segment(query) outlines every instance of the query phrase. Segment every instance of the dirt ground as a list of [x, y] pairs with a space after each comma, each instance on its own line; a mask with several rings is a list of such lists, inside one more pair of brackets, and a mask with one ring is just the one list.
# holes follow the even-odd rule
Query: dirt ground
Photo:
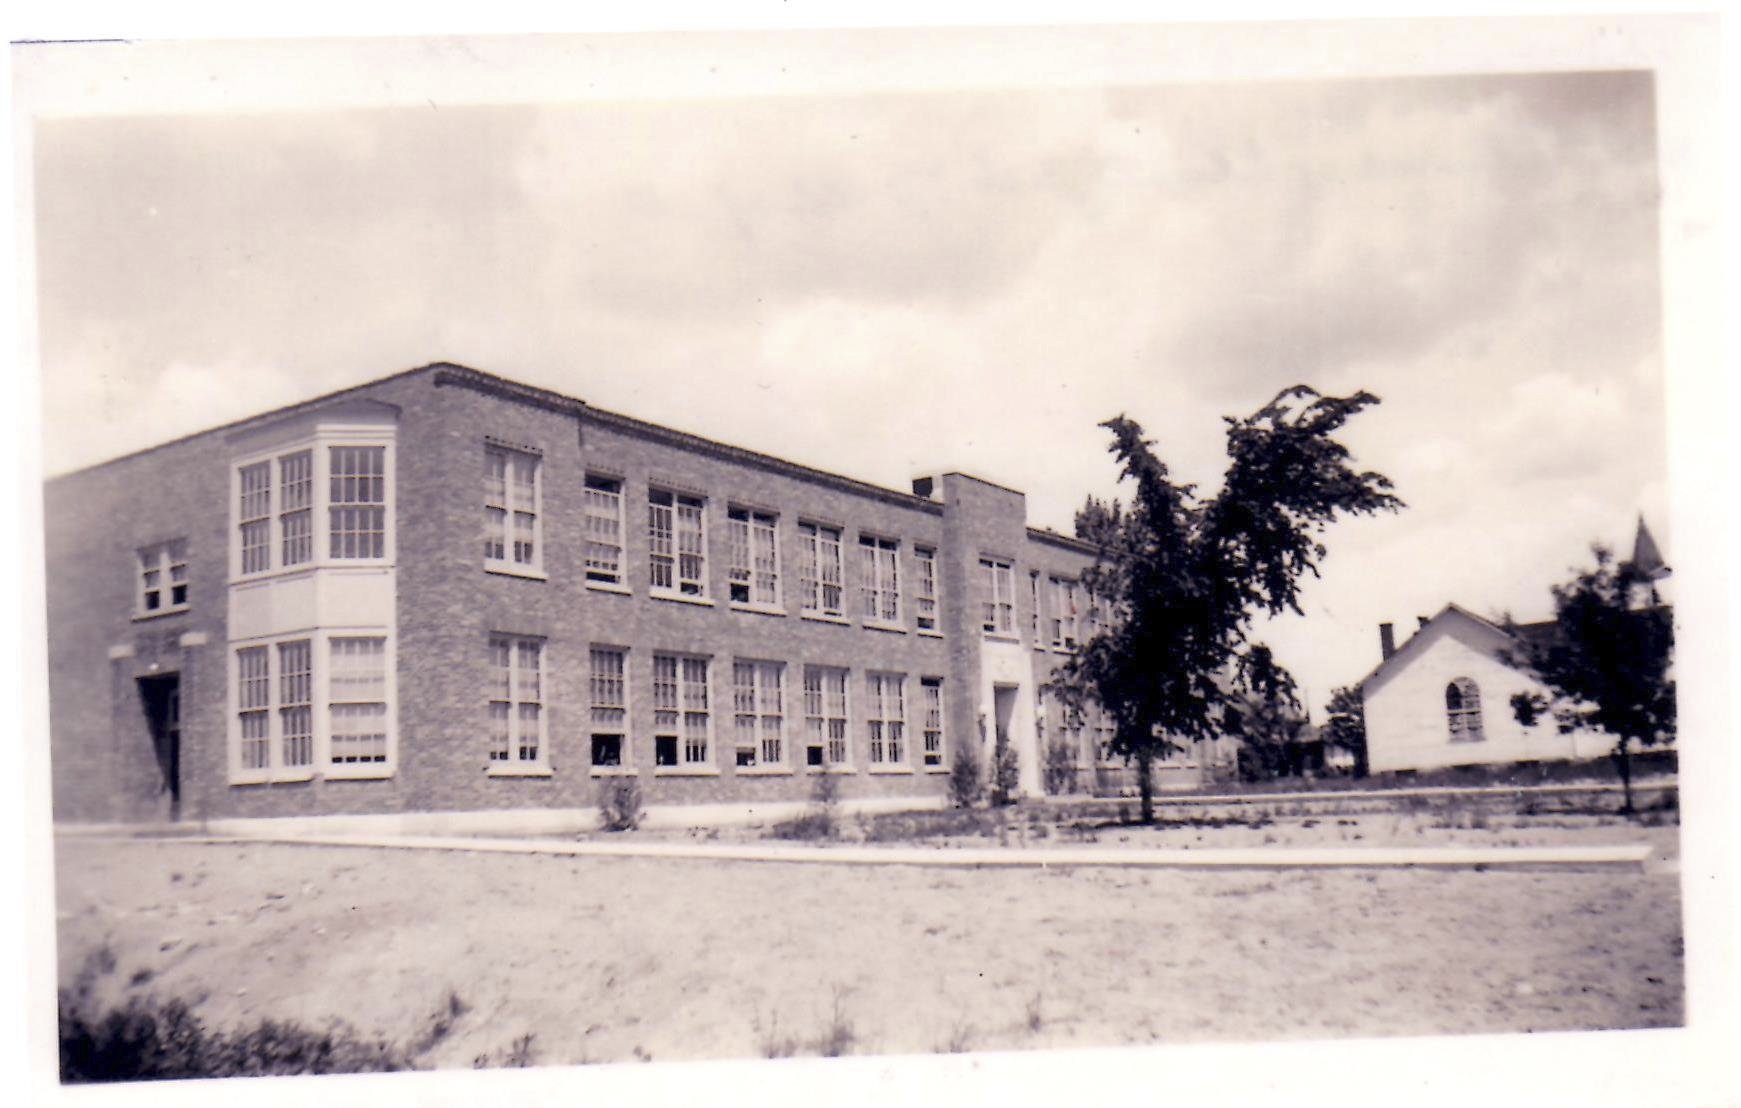
[[[1671, 867], [1593, 872], [971, 870], [495, 855], [391, 849], [66, 839], [57, 842], [59, 965], [63, 985], [103, 946], [116, 961], [103, 986], [113, 998], [145, 992], [196, 999], [207, 1023], [227, 1028], [269, 1017], [319, 1024], [339, 1017], [367, 1035], [415, 1042], [453, 994], [465, 1010], [422, 1062], [452, 1068], [520, 1060], [549, 1064], [830, 1053], [900, 1053], [1202, 1041], [1679, 1026], [1684, 1018], [1679, 882]], [[1574, 838], [1583, 843], [1650, 841], [1672, 856], [1673, 829], [1591, 826]], [[1503, 830], [1459, 829], [1464, 841], [1496, 842]], [[1204, 845], [1254, 845], [1240, 833]]]

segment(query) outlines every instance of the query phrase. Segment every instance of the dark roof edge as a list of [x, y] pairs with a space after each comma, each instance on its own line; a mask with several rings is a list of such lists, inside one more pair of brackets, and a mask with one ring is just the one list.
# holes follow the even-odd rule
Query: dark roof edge
[[1026, 528], [1028, 539], [1051, 544], [1073, 552], [1083, 553], [1099, 557], [1101, 553], [1100, 548], [1095, 544], [1056, 532], [1030, 526]]
[[436, 387], [458, 386], [506, 400], [578, 417], [591, 410], [585, 402], [550, 390], [523, 384], [482, 371], [450, 363], [439, 363], [430, 367], [435, 370], [433, 382]]
[[629, 434], [728, 461], [751, 466], [837, 490], [876, 499], [895, 506], [915, 509], [933, 515], [943, 515], [943, 505], [937, 501], [806, 466], [770, 455], [719, 442], [588, 405], [585, 410], [583, 419]]
[[447, 368], [464, 369], [444, 362], [438, 362], [399, 371], [311, 398], [186, 434], [173, 439], [82, 467], [46, 477], [44, 483], [51, 483], [125, 462], [207, 436], [229, 432], [296, 414], [306, 410], [383, 384], [429, 371]]

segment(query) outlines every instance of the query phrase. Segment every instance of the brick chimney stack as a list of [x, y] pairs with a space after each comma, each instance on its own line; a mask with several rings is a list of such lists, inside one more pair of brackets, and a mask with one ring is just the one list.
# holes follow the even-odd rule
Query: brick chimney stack
[[1379, 624], [1382, 658], [1388, 660], [1395, 652], [1394, 625], [1387, 622]]

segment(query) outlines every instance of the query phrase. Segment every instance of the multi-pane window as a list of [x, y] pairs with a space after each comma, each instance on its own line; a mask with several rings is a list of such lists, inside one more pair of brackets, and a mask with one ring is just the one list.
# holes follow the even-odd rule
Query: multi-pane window
[[916, 625], [921, 631], [936, 631], [938, 626], [936, 558], [934, 549], [926, 547], [915, 547], [914, 552], [916, 571], [915, 595]]
[[843, 765], [847, 763], [847, 669], [806, 665], [803, 682], [807, 735], [807, 763], [812, 766]]
[[1009, 562], [996, 559], [982, 558], [979, 562], [983, 593], [982, 606], [982, 625], [985, 632], [1009, 634], [1013, 630], [1013, 566]]
[[544, 763], [543, 681], [542, 677], [543, 643], [538, 639], [508, 635], [492, 635], [489, 640], [491, 675], [488, 706], [490, 727], [488, 758], [493, 767], [503, 770], [538, 768]]
[[811, 523], [799, 523], [798, 528], [803, 556], [801, 571], [801, 585], [803, 592], [803, 611], [808, 614], [836, 617], [843, 615], [843, 574], [841, 532], [839, 528]]
[[538, 539], [539, 522], [539, 458], [536, 454], [490, 445], [485, 451], [484, 488], [485, 504], [483, 545], [486, 564], [531, 569], [538, 569], [541, 545]]
[[313, 560], [313, 456], [311, 451], [304, 450], [278, 458], [279, 496], [278, 515], [280, 527], [281, 564], [286, 567], [308, 563]]
[[587, 581], [623, 585], [623, 505], [622, 482], [615, 478], [589, 474], [585, 479], [584, 490], [585, 550], [585, 575]]
[[1078, 608], [1078, 582], [1053, 577], [1049, 582], [1052, 599], [1050, 625], [1051, 645], [1056, 649], [1074, 650], [1077, 646], [1079, 633]]
[[240, 648], [236, 653], [238, 682], [237, 697], [240, 743], [240, 767], [247, 771], [265, 771], [271, 765], [271, 708], [270, 651], [266, 646]]
[[710, 727], [708, 659], [700, 657], [654, 654], [654, 721], [655, 765], [660, 766], [704, 766], [708, 764], [708, 742]]
[[778, 604], [778, 564], [776, 538], [776, 516], [772, 513], [743, 508], [731, 508], [728, 513], [731, 553], [729, 572], [729, 599], [735, 603], [749, 603], [772, 606]]
[[330, 763], [334, 766], [380, 764], [387, 762], [386, 640], [378, 636], [334, 636], [329, 641], [330, 670], [328, 679], [330, 734]]
[[861, 616], [866, 620], [885, 623], [896, 623], [899, 619], [898, 541], [860, 534], [859, 540], [860, 562]]
[[271, 565], [271, 484], [272, 468], [270, 462], [261, 462], [239, 468], [240, 501], [238, 511], [241, 558], [241, 572], [245, 574], [266, 571]]
[[593, 646], [590, 653], [591, 764], [596, 767], [618, 767], [625, 764], [627, 728], [626, 667], [626, 651], [619, 648]]
[[901, 764], [905, 759], [904, 727], [905, 721], [904, 676], [899, 674], [869, 673], [866, 677], [866, 704], [868, 761], [873, 764]]
[[1042, 595], [1039, 582], [1040, 576], [1038, 571], [1029, 571], [1030, 613], [1030, 641], [1036, 648], [1041, 645], [1042, 615]]
[[1479, 742], [1485, 740], [1480, 695], [1478, 687], [1474, 681], [1465, 677], [1458, 677], [1448, 684], [1445, 693], [1450, 738], [1451, 742]]
[[279, 643], [277, 647], [279, 667], [279, 689], [280, 747], [282, 764], [288, 767], [306, 767], [314, 764], [313, 738], [312, 653], [310, 640], [303, 639]]
[[923, 763], [927, 766], [939, 766], [943, 764], [944, 750], [942, 690], [942, 679], [934, 677], [921, 678], [921, 692]]
[[733, 701], [736, 738], [736, 764], [741, 767], [761, 765], [780, 765], [783, 761], [783, 665], [777, 662], [736, 660], [733, 669]]
[[180, 539], [137, 550], [139, 589], [136, 607], [141, 614], [175, 611], [186, 608], [189, 602], [186, 542]]
[[337, 446], [329, 448], [329, 555], [335, 559], [379, 559], [385, 556], [386, 510], [385, 448], [378, 446]]
[[703, 597], [706, 593], [705, 570], [704, 501], [699, 497], [653, 488], [649, 493], [649, 531], [650, 584], [653, 589], [689, 596]]

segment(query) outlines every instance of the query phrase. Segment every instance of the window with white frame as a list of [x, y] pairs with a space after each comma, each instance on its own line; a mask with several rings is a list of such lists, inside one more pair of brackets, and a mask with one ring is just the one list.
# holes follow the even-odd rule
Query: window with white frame
[[820, 524], [800, 522], [798, 528], [803, 556], [801, 579], [804, 613], [829, 617], [843, 616], [843, 575], [841, 529]]
[[484, 484], [484, 557], [487, 568], [538, 571], [541, 560], [540, 521], [540, 457], [536, 454], [492, 444], [485, 447]]
[[866, 676], [867, 759], [872, 765], [896, 765], [905, 762], [904, 724], [905, 720], [904, 675], [872, 672]]
[[729, 600], [734, 603], [775, 606], [779, 603], [777, 539], [776, 534], [777, 518], [773, 513], [734, 506], [728, 510], [731, 555], [728, 573]]
[[309, 449], [279, 457], [279, 494], [278, 515], [282, 566], [291, 567], [312, 562], [314, 554], [313, 515], [313, 453]]
[[1052, 598], [1050, 626], [1051, 643], [1054, 649], [1074, 650], [1078, 643], [1079, 628], [1077, 603], [1078, 597], [1078, 586], [1075, 581], [1054, 577], [1048, 581]]
[[385, 560], [389, 545], [388, 447], [380, 445], [343, 445], [317, 450], [308, 446], [235, 466], [235, 531], [231, 566], [239, 577], [314, 565], [320, 558], [332, 561]]
[[1445, 693], [1450, 742], [1481, 742], [1485, 739], [1479, 688], [1474, 681], [1465, 677], [1459, 677], [1448, 683]]
[[308, 778], [316, 761], [314, 725], [312, 707], [313, 674], [312, 641], [300, 638], [240, 647], [234, 651], [237, 715], [232, 780], [239, 783]]
[[543, 664], [544, 645], [541, 639], [498, 633], [489, 637], [490, 686], [488, 706], [490, 730], [488, 754], [489, 768], [496, 772], [528, 771], [543, 768], [545, 760], [543, 697]]
[[329, 676], [330, 764], [334, 767], [380, 765], [388, 762], [387, 650], [384, 636], [332, 636], [329, 641]]
[[929, 547], [915, 546], [914, 553], [916, 572], [915, 597], [916, 625], [920, 631], [935, 631], [939, 629], [938, 613], [936, 561], [935, 551]]
[[705, 572], [705, 502], [700, 497], [652, 488], [649, 492], [649, 556], [650, 584], [653, 591], [700, 598], [706, 595]]
[[590, 675], [591, 765], [596, 768], [615, 768], [629, 764], [627, 745], [627, 727], [626, 650], [614, 647], [594, 646], [590, 649]]
[[922, 753], [924, 765], [928, 767], [941, 766], [944, 762], [945, 753], [944, 738], [944, 720], [942, 696], [942, 679], [937, 677], [923, 677], [920, 684], [922, 699]]
[[736, 765], [740, 767], [783, 765], [783, 663], [768, 661], [740, 660], [733, 661], [733, 697], [736, 740]]
[[136, 609], [141, 616], [185, 610], [189, 604], [188, 570], [185, 539], [178, 539], [139, 549], [136, 553], [139, 581]]
[[1039, 584], [1040, 576], [1039, 571], [1029, 571], [1030, 613], [1030, 640], [1036, 648], [1042, 645], [1041, 633], [1042, 627], [1042, 596]]
[[999, 559], [981, 558], [979, 562], [982, 585], [982, 622], [983, 630], [990, 633], [1011, 634], [1013, 629], [1013, 567], [1011, 563]]
[[708, 658], [667, 654], [654, 654], [653, 666], [655, 766], [705, 768], [709, 763], [710, 706], [708, 676]]
[[386, 507], [385, 448], [380, 446], [334, 446], [329, 448], [329, 556], [334, 559], [380, 559], [385, 557]]
[[861, 534], [859, 539], [860, 561], [861, 617], [868, 621], [889, 624], [898, 623], [900, 617], [899, 604], [898, 541]]
[[617, 478], [588, 474], [584, 484], [585, 551], [585, 577], [587, 581], [615, 585], [624, 585], [623, 564], [623, 482]]
[[814, 766], [842, 766], [848, 763], [847, 721], [847, 686], [848, 672], [845, 668], [805, 666], [803, 681], [807, 736], [807, 764]]

